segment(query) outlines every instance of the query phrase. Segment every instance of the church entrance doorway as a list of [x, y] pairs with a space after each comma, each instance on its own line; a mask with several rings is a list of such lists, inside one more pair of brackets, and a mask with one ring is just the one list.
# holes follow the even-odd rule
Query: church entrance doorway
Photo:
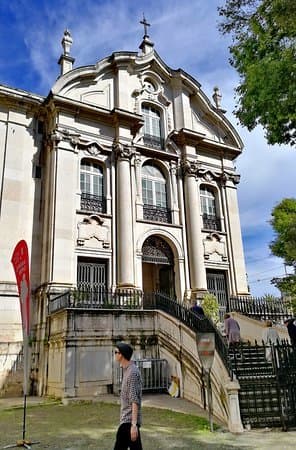
[[157, 236], [151, 236], [145, 240], [142, 249], [142, 262], [143, 284], [143, 289], [144, 293], [157, 292], [161, 292], [166, 294], [173, 298], [175, 297], [174, 261], [173, 252], [167, 242]]

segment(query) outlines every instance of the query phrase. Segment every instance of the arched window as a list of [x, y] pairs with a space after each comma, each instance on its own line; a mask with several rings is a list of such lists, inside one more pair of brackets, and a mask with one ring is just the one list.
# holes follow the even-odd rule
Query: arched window
[[165, 222], [171, 222], [171, 216], [170, 212], [167, 207], [167, 197], [166, 180], [164, 176], [159, 168], [151, 164], [147, 164], [142, 167], [142, 194], [144, 213], [144, 219]]
[[206, 229], [217, 230], [221, 230], [221, 223], [219, 217], [217, 216], [216, 203], [216, 198], [214, 193], [212, 189], [205, 186], [201, 186], [200, 191], [201, 210], [203, 217], [203, 227]]
[[144, 120], [144, 144], [151, 147], [158, 148], [163, 148], [163, 143], [161, 121], [161, 115], [159, 110], [150, 105], [142, 104], [142, 113]]
[[98, 164], [89, 160], [84, 159], [81, 161], [80, 178], [81, 200], [81, 209], [84, 210], [96, 212], [106, 212], [105, 204], [104, 191], [104, 182], [103, 171], [102, 167]]

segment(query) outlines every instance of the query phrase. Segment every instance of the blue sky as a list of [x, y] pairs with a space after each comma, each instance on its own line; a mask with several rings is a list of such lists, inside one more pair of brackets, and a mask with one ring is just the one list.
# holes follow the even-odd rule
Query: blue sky
[[222, 105], [227, 111], [226, 115], [237, 128], [245, 144], [243, 153], [236, 162], [237, 171], [241, 174], [241, 182], [238, 187], [240, 213], [247, 270], [251, 293], [258, 296], [267, 293], [278, 295], [278, 291], [270, 284], [270, 278], [284, 274], [283, 261], [270, 255], [269, 244], [274, 236], [269, 222], [272, 208], [285, 197], [295, 197], [295, 150], [284, 146], [269, 147], [264, 138], [264, 131], [258, 128], [251, 133], [238, 125], [232, 114], [235, 104], [234, 89], [238, 82], [237, 75], [228, 62], [230, 38], [221, 36], [217, 30], [218, 17], [217, 6], [224, 4], [223, 0], [107, 0], [0, 0], [0, 83], [46, 95], [60, 73], [57, 61], [62, 51], [61, 41], [65, 28], [70, 30], [74, 41], [71, 52], [76, 61], [74, 67], [91, 64], [115, 51], [126, 50], [137, 51], [143, 35], [143, 29], [139, 22], [144, 12], [151, 25], [149, 33], [157, 51], [165, 62], [174, 69], [182, 68], [198, 80], [207, 96], [211, 98], [213, 87], [218, 84], [223, 96]]

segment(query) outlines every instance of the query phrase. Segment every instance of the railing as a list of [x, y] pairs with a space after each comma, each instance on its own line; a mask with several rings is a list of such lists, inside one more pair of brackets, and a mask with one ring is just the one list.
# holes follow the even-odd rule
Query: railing
[[221, 229], [221, 220], [217, 217], [215, 215], [211, 215], [204, 213], [203, 216], [203, 228], [209, 230], [213, 230], [220, 231]]
[[213, 323], [210, 319], [204, 316], [200, 316], [163, 293], [157, 292], [159, 293], [144, 294], [143, 303], [144, 309], [159, 309], [167, 313], [186, 325], [192, 330], [197, 333], [209, 332], [215, 334], [215, 347], [231, 377], [232, 377], [232, 371], [228, 357], [228, 349], [225, 340]]
[[156, 221], [158, 222], [171, 223], [171, 211], [168, 209], [164, 207], [159, 207], [151, 205], [144, 204], [143, 207], [143, 218], [146, 220]]
[[241, 417], [244, 425], [250, 424], [252, 427], [281, 426], [285, 430], [289, 427], [296, 425], [296, 353], [291, 344], [286, 341], [282, 341], [275, 344], [255, 343], [255, 345], [241, 343], [229, 349], [229, 355], [234, 372], [240, 384], [239, 396]]
[[291, 311], [289, 309], [282, 299], [270, 299], [250, 297], [230, 297], [228, 307], [229, 311], [235, 311], [253, 318], [259, 320], [267, 320], [267, 319], [280, 322], [283, 322], [285, 318], [292, 317]]
[[143, 137], [143, 141], [145, 145], [154, 148], [159, 149], [163, 149], [164, 147], [164, 140], [162, 137], [153, 135], [145, 134]]
[[106, 212], [106, 201], [105, 197], [95, 195], [87, 193], [82, 193], [81, 196], [81, 210], [96, 212], [102, 212], [102, 213]]
[[75, 289], [63, 293], [54, 297], [50, 298], [48, 307], [49, 315], [60, 310], [70, 308], [95, 309], [138, 309], [142, 307], [142, 291], [138, 290], [126, 289], [115, 291], [115, 292], [110, 289], [91, 290], [93, 289], [85, 290]]

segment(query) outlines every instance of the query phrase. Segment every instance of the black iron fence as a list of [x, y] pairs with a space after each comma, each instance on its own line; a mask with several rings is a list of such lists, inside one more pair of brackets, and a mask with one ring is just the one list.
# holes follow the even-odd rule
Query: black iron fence
[[241, 418], [244, 425], [259, 428], [270, 426], [281, 427], [285, 430], [296, 425], [296, 351], [287, 341], [281, 341], [274, 345], [273, 344], [255, 343], [255, 345], [247, 344], [239, 344], [229, 350], [229, 355], [230, 363], [240, 385], [239, 397]]
[[49, 314], [53, 313], [60, 310], [68, 308], [95, 309], [140, 309], [142, 306], [142, 291], [131, 289], [124, 289], [116, 291], [109, 289], [102, 289], [96, 290], [92, 289], [86, 290], [74, 289], [50, 298], [49, 301], [48, 308]]
[[235, 311], [253, 318], [260, 320], [265, 320], [269, 319], [275, 322], [283, 322], [285, 318], [292, 317], [292, 312], [287, 304], [283, 299], [279, 298], [269, 298], [271, 299], [252, 297], [250, 296], [246, 297], [239, 296], [237, 297], [230, 297], [228, 304], [228, 311]]

